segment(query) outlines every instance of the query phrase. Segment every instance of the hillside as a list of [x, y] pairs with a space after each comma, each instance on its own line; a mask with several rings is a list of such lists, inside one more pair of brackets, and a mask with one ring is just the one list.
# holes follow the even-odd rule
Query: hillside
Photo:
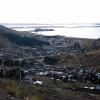
[[92, 67], [95, 66], [93, 67], [98, 66], [100, 66], [100, 50], [95, 50], [95, 51], [88, 53], [84, 55], [79, 56], [81, 64], [83, 64], [83, 65]]
[[57, 66], [69, 66], [69, 65], [73, 67], [79, 67], [80, 66], [86, 68], [84, 67], [88, 68], [86, 67], [95, 68], [98, 70], [100, 70], [100, 50], [95, 50], [93, 51], [88, 52], [85, 54], [66, 54], [62, 55], [61, 53], [60, 58], [60, 64], [59, 62]]
[[57, 35], [55, 36], [46, 36], [35, 34], [34, 34], [27, 32], [22, 32], [13, 30], [9, 28], [5, 27], [1, 25], [0, 26], [0, 36], [1, 36], [8, 39], [9, 41], [17, 45], [22, 46], [31, 46], [29, 47], [37, 46], [48, 45], [52, 44], [56, 46], [57, 44], [55, 43], [63, 43], [64, 41], [69, 44], [70, 43], [77, 41], [81, 43], [79, 44], [85, 44], [84, 46], [88, 47], [89, 48], [90, 48], [94, 40], [95, 39], [87, 39], [81, 38], [67, 37]]
[[[26, 32], [21, 32], [10, 29], [5, 27], [1, 25], [0, 26], [0, 45], [1, 49], [3, 46], [3, 48], [5, 47], [8, 52], [9, 55], [9, 52], [13, 52], [15, 50], [17, 52], [16, 55], [18, 55], [19, 51], [21, 51], [19, 48], [18, 51], [16, 47], [24, 46], [28, 46], [30, 47], [46, 45], [48, 46], [51, 41], [51, 47], [52, 45], [55, 46], [61, 46], [63, 45], [63, 46], [62, 50], [66, 45], [72, 44], [77, 41], [82, 44], [85, 44], [81, 46], [87, 49], [87, 48], [91, 49], [87, 52], [83, 54], [78, 54], [73, 52], [72, 54], [67, 54], [69, 53], [62, 55], [61, 53], [60, 57], [60, 61], [61, 61], [58, 65], [58, 66], [69, 65], [76, 66], [80, 66], [80, 65], [93, 67], [96, 66], [100, 66], [100, 51], [98, 47], [98, 51], [95, 47], [95, 49], [92, 49], [93, 46], [98, 46], [99, 48], [100, 43], [100, 39], [95, 40], [91, 39], [72, 38], [70, 38], [62, 36], [50, 36], [36, 35], [32, 35], [30, 32], [30, 34]], [[76, 45], [71, 45], [74, 46]], [[12, 48], [15, 47], [14, 49]], [[3, 51], [6, 49], [2, 50]], [[79, 47], [78, 49], [80, 49]], [[72, 50], [74, 50], [73, 48]], [[14, 54], [16, 53], [12, 53]], [[64, 43], [64, 45], [63, 44]]]
[[100, 49], [100, 38], [98, 39], [97, 39], [93, 42], [95, 50], [96, 49]]
[[0, 47], [11, 47], [13, 44], [6, 38], [1, 35], [0, 36]]
[[21, 36], [21, 33], [23, 33], [23, 32], [19, 32], [5, 27], [1, 25], [0, 26], [0, 36], [1, 36], [8, 39], [9, 41], [17, 45], [22, 46], [31, 46], [29, 47], [38, 46], [45, 45], [49, 45], [49, 43], [41, 40], [39, 40], [33, 37]]

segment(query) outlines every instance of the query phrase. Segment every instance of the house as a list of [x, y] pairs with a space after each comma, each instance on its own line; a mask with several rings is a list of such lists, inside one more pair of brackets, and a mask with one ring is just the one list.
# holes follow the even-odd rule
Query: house
[[38, 85], [42, 86], [44, 84], [42, 83], [44, 82], [37, 80], [33, 82], [34, 85]]

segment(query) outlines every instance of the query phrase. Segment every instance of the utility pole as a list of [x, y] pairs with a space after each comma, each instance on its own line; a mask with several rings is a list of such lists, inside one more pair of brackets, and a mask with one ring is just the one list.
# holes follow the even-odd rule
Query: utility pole
[[4, 63], [4, 59], [2, 59], [2, 68], [0, 69], [3, 69], [3, 75], [5, 78], [6, 72], [6, 71]]
[[21, 66], [20, 65], [21, 63], [19, 59], [19, 73], [20, 83], [22, 79], [21, 76]]

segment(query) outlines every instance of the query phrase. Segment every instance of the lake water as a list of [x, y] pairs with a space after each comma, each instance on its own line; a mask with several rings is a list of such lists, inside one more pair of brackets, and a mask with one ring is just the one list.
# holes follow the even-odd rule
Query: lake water
[[86, 38], [100, 38], [100, 24], [61, 24], [63, 25], [59, 24], [57, 25], [53, 24], [49, 25], [51, 24], [5, 24], [5, 26], [6, 26], [13, 29], [20, 31], [28, 31], [34, 33], [34, 29], [38, 28], [49, 29], [53, 29], [56, 31], [48, 31], [36, 32], [39, 34], [48, 35], [46, 36], [50, 35], [48, 36], [55, 35], [61, 35], [69, 37], [73, 37]]

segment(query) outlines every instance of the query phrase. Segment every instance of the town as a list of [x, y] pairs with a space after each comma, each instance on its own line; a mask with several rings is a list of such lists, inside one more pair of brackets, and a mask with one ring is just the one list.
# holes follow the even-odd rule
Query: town
[[[35, 47], [34, 48], [28, 47], [18, 47], [20, 48], [15, 47], [16, 50], [13, 50], [16, 52], [11, 51], [7, 48], [0, 47], [0, 65], [1, 70], [7, 70], [19, 68], [20, 70], [24, 72], [25, 76], [24, 75], [24, 79], [20, 80], [26, 81], [26, 80], [30, 82], [32, 79], [30, 80], [30, 78], [32, 78], [35, 76], [47, 76], [51, 78], [55, 78], [59, 80], [60, 79], [67, 82], [69, 81], [71, 82], [75, 82], [82, 79], [82, 80], [87, 81], [85, 80], [89, 81], [89, 80], [93, 82], [94, 83], [100, 83], [100, 73], [90, 69], [85, 69], [80, 67], [81, 65], [76, 68], [75, 67], [74, 65], [66, 65], [60, 66], [55, 65], [60, 62], [61, 62], [60, 57], [60, 55], [62, 55], [66, 54], [70, 56], [70, 54], [74, 53], [79, 54], [83, 54], [88, 52], [89, 51], [89, 47], [87, 48], [85, 48], [83, 43], [80, 39], [78, 40], [74, 39], [70, 39], [66, 40], [66, 38], [60, 36], [56, 36], [54, 37], [49, 37], [45, 38], [44, 37], [44, 41], [48, 41], [45, 39], [49, 38], [48, 42], [49, 40], [50, 45], [49, 46]], [[27, 79], [28, 77], [29, 79]], [[42, 38], [43, 40], [43, 37]]]
[[[36, 93], [38, 96], [42, 95], [43, 99], [45, 97], [50, 98], [47, 93], [50, 92], [52, 99], [57, 98], [57, 100], [59, 100], [59, 97], [59, 96], [64, 99], [65, 100], [67, 96], [63, 96], [66, 92], [67, 90], [67, 94], [68, 94], [70, 90], [73, 95], [73, 91], [80, 92], [81, 92], [98, 95], [100, 94], [100, 73], [98, 56], [96, 59], [96, 53], [100, 53], [99, 52], [100, 47], [98, 41], [100, 40], [91, 39], [87, 39], [75, 38], [60, 36], [47, 36], [39, 35], [35, 34], [35, 35], [30, 33], [30, 35], [26, 36], [27, 32], [26, 33], [22, 32], [16, 33], [20, 35], [16, 35], [10, 32], [13, 30], [9, 30], [10, 33], [6, 33], [6, 31], [2, 31], [5, 33], [1, 35], [0, 46], [0, 78], [2, 81], [0, 81], [3, 86], [1, 87], [5, 87], [5, 81], [2, 80], [15, 81], [14, 82], [14, 86], [18, 87], [20, 85], [15, 85], [18, 84], [23, 84], [25, 91], [18, 94], [16, 94], [16, 91], [18, 92], [22, 90], [14, 90], [13, 89], [13, 84], [8, 82], [6, 83], [10, 83], [7, 86], [6, 90], [8, 91], [10, 97], [15, 98], [12, 100], [20, 100], [21, 96], [23, 100], [27, 100], [28, 95], [32, 94], [30, 93], [26, 93], [27, 88], [28, 89], [33, 93], [32, 88], [36, 89]], [[38, 42], [38, 44], [34, 46], [30, 45], [33, 40]], [[25, 41], [27, 41], [28, 42], [18, 41], [14, 41], [14, 37], [15, 39], [17, 36], [18, 40], [20, 38]], [[60, 91], [63, 91], [63, 95], [62, 94], [61, 93], [58, 97], [58, 87]], [[7, 40], [3, 37], [7, 37], [10, 41]], [[38, 92], [42, 90], [44, 94]], [[7, 30], [9, 29], [5, 29], [3, 26], [3, 30]], [[29, 39], [32, 41], [31, 42], [27, 40]], [[35, 37], [33, 38], [29, 38], [31, 37]], [[71, 98], [74, 96], [70, 96]]]

